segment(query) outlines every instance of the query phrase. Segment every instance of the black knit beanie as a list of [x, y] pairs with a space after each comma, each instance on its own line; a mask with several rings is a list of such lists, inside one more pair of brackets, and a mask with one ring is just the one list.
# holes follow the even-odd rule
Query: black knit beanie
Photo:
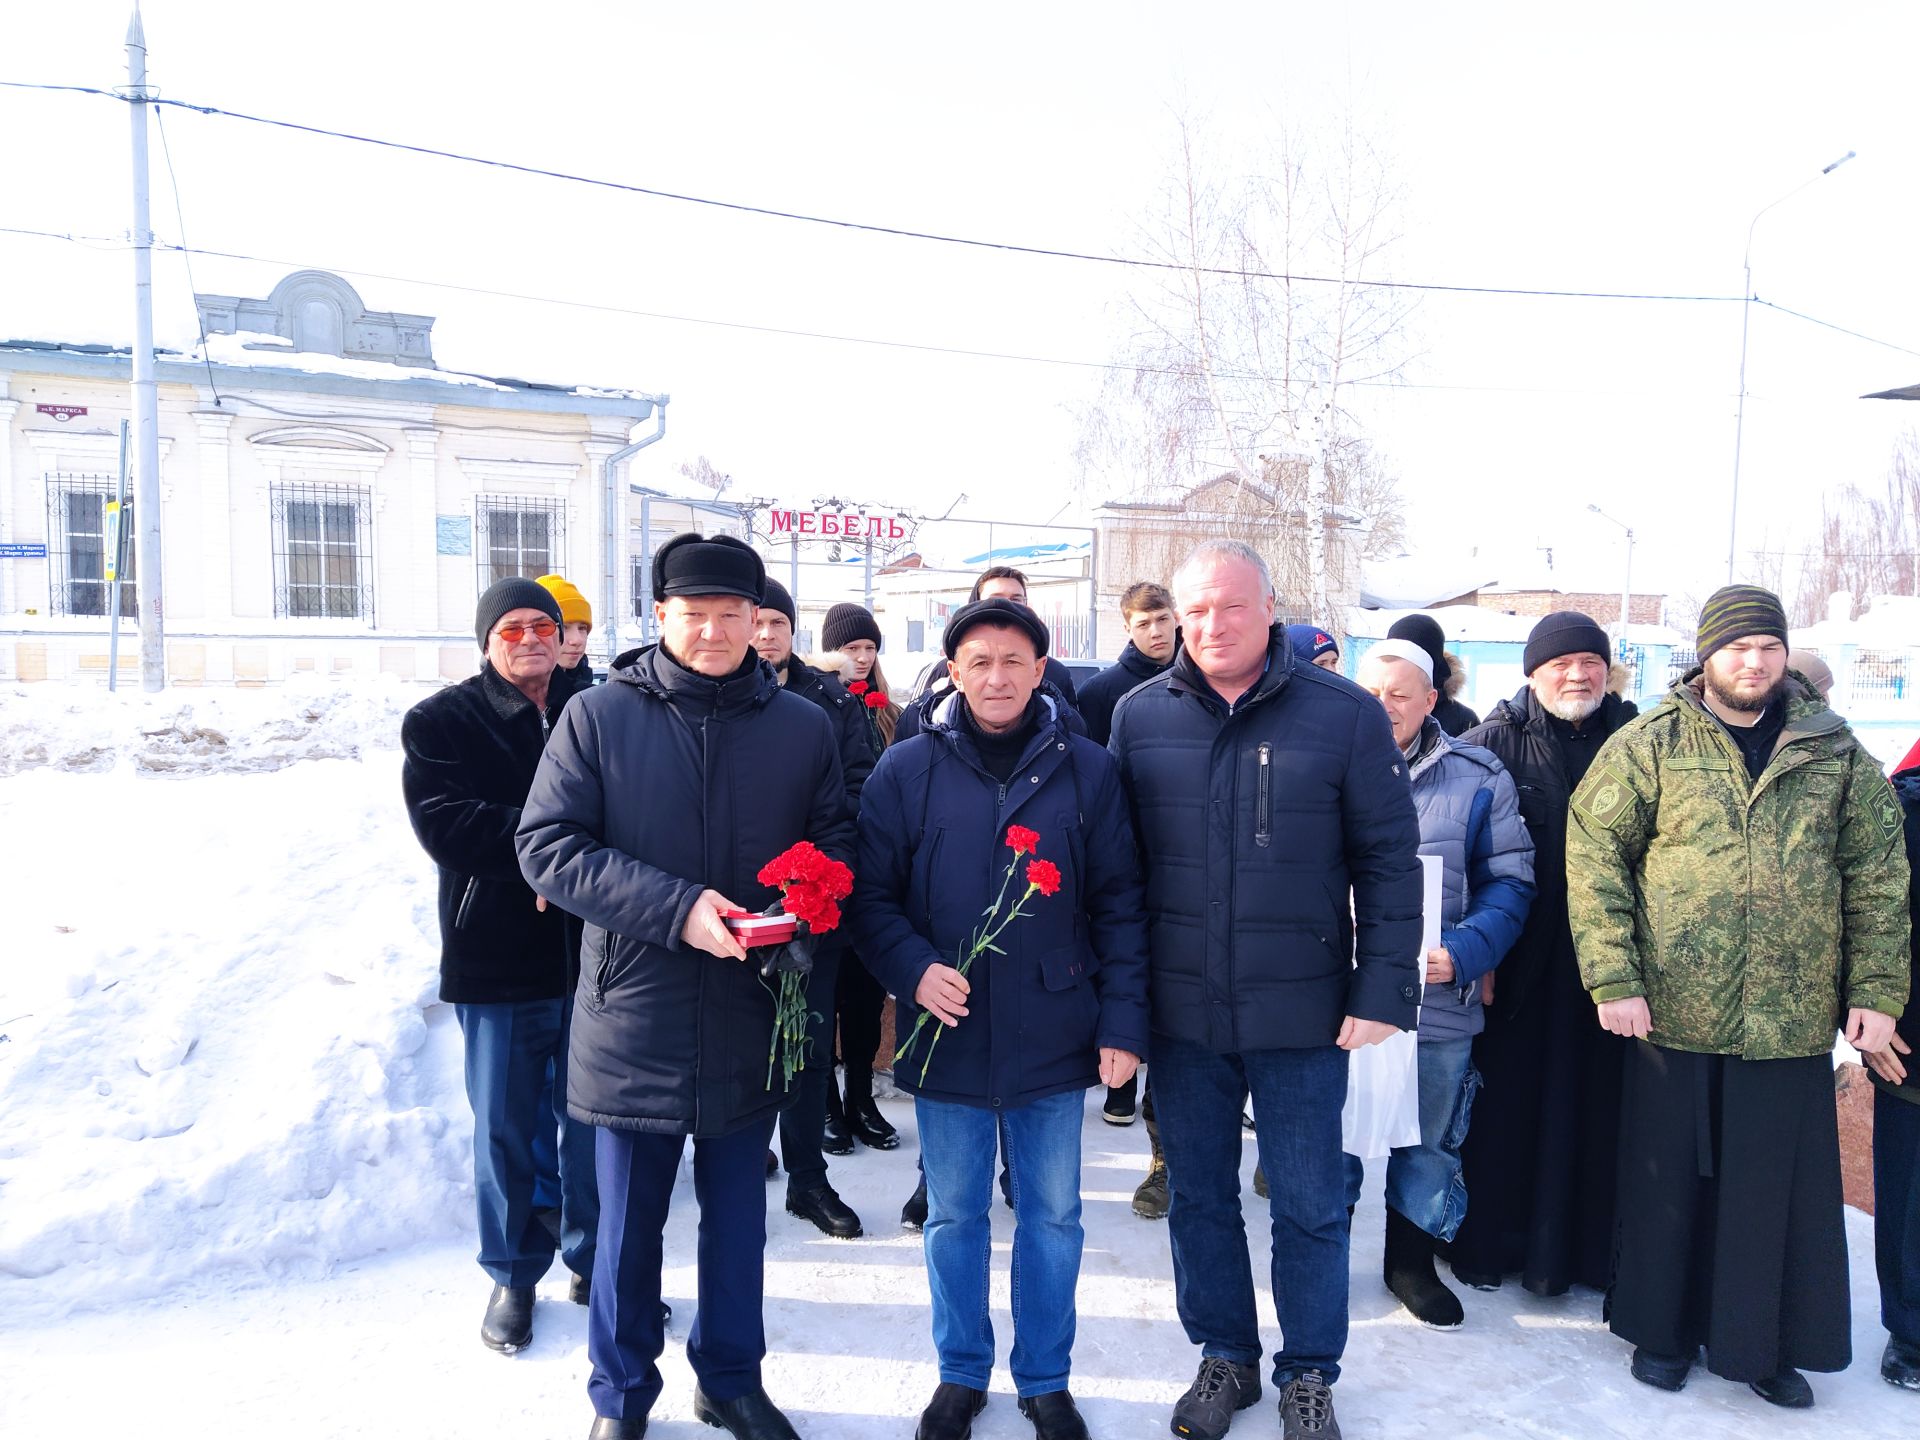
[[1410, 614], [1390, 625], [1386, 638], [1410, 641], [1428, 653], [1432, 663], [1432, 684], [1437, 688], [1443, 688], [1451, 674], [1451, 668], [1445, 656], [1445, 637], [1441, 626], [1430, 616], [1423, 614]]
[[1568, 610], [1550, 613], [1539, 621], [1531, 631], [1523, 653], [1523, 671], [1529, 676], [1540, 664], [1570, 654], [1591, 653], [1600, 655], [1609, 666], [1612, 662], [1611, 644], [1605, 632], [1592, 618], [1581, 612]]
[[782, 583], [769, 577], [765, 582], [765, 589], [759, 607], [774, 609], [785, 616], [791, 626], [797, 626], [797, 618], [795, 606], [790, 594]]
[[503, 616], [519, 609], [536, 609], [551, 617], [557, 625], [563, 623], [559, 602], [550, 591], [532, 579], [520, 576], [514, 576], [497, 581], [482, 594], [477, 604], [475, 615], [475, 633], [480, 648], [485, 651], [490, 632]]
[[879, 647], [884, 643], [881, 631], [873, 615], [861, 605], [848, 602], [833, 605], [826, 613], [822, 629], [822, 645], [826, 651], [839, 651], [848, 642], [856, 640], [869, 640]]
[[1730, 585], [1714, 592], [1703, 605], [1699, 618], [1696, 650], [1698, 659], [1703, 662], [1716, 650], [1736, 640], [1753, 635], [1775, 636], [1785, 645], [1788, 641], [1787, 617], [1781, 602], [1772, 592], [1758, 586]]

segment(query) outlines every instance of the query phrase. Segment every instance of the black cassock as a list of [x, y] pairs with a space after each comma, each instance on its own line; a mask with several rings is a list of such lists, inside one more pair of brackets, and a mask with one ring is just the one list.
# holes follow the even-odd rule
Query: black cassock
[[1636, 1040], [1627, 1054], [1621, 1127], [1618, 1266], [1607, 1317], [1616, 1336], [1660, 1354], [1692, 1356], [1703, 1345], [1711, 1372], [1736, 1381], [1763, 1381], [1787, 1367], [1823, 1372], [1844, 1370], [1850, 1362], [1851, 1311], [1832, 1060], [1829, 1055], [1758, 1061], [1669, 1050]]

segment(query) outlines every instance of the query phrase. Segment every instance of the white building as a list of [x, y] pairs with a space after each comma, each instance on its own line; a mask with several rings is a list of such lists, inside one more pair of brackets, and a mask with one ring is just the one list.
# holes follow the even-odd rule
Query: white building
[[[368, 311], [349, 284], [309, 270], [286, 277], [266, 299], [197, 296], [207, 345], [189, 354], [161, 353], [157, 365], [167, 671], [170, 683], [272, 683], [300, 671], [378, 673], [427, 682], [473, 674], [480, 656], [470, 627], [477, 593], [501, 575], [564, 573], [593, 600], [597, 651], [606, 649], [609, 595], [632, 623], [632, 562], [645, 546], [630, 530], [627, 475], [609, 484], [609, 457], [663, 433], [667, 396], [490, 378], [434, 368], [430, 317]], [[0, 680], [104, 678], [110, 603], [122, 609], [121, 678], [139, 674], [131, 552], [118, 583], [104, 579], [108, 506], [117, 486], [120, 420], [130, 416], [130, 352], [105, 346], [0, 340]]]

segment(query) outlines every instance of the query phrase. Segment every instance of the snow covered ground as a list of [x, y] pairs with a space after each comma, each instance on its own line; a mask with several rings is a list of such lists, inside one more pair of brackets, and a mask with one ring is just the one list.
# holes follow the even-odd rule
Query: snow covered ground
[[[143, 697], [41, 687], [0, 692], [0, 825], [10, 886], [0, 980], [0, 1436], [566, 1437], [585, 1434], [585, 1312], [567, 1303], [562, 1275], [543, 1284], [533, 1347], [513, 1359], [490, 1354], [476, 1340], [489, 1283], [473, 1263], [469, 1135], [452, 1015], [435, 1001], [433, 883], [398, 801], [397, 716], [421, 692], [401, 686], [315, 687]], [[1765, 1433], [1910, 1432], [1920, 1403], [1882, 1384], [1870, 1221], [1849, 1213], [1856, 1362], [1846, 1375], [1812, 1377], [1821, 1408], [1792, 1416], [1705, 1374], [1674, 1398], [1635, 1384], [1590, 1292], [1545, 1302], [1517, 1291], [1467, 1295], [1468, 1327], [1442, 1335], [1415, 1326], [1379, 1284], [1381, 1212], [1376, 1174], [1356, 1222], [1352, 1338], [1338, 1400], [1349, 1436], [1631, 1436], [1678, 1427], [1703, 1440]], [[935, 1381], [918, 1238], [895, 1224], [914, 1177], [911, 1107], [886, 1102], [907, 1143], [834, 1161], [833, 1180], [868, 1223], [868, 1238], [838, 1243], [780, 1212], [781, 1183], [769, 1187], [768, 1388], [811, 1440], [905, 1437]], [[1084, 1185], [1087, 1234], [1074, 1388], [1099, 1437], [1157, 1436], [1197, 1360], [1174, 1315], [1166, 1227], [1135, 1219], [1127, 1203], [1145, 1165], [1145, 1133], [1103, 1125], [1089, 1096]], [[669, 1229], [667, 1291], [676, 1313], [652, 1436], [710, 1435], [690, 1418], [692, 1380], [678, 1345], [692, 1316], [694, 1207], [687, 1184]], [[1003, 1372], [975, 1432], [984, 1440], [1027, 1435]], [[997, 1212], [996, 1325], [1006, 1354], [1005, 1211]], [[1277, 1434], [1271, 1394], [1236, 1424], [1235, 1435]], [[1248, 1226], [1264, 1250], [1263, 1207], [1248, 1194]]]

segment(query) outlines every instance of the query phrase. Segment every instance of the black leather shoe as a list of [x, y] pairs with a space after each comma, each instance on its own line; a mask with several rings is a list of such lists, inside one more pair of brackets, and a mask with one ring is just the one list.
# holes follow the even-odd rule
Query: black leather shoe
[[483, 1343], [497, 1352], [511, 1354], [526, 1347], [532, 1341], [533, 1287], [511, 1287], [496, 1284], [487, 1307], [481, 1333]]
[[591, 1276], [576, 1273], [571, 1276], [569, 1284], [569, 1300], [575, 1304], [585, 1306], [590, 1304]]
[[1750, 1388], [1768, 1403], [1782, 1408], [1805, 1409], [1814, 1406], [1814, 1394], [1809, 1383], [1801, 1373], [1790, 1367], [1785, 1367], [1775, 1375], [1764, 1381], [1750, 1382]]
[[709, 1398], [697, 1385], [694, 1395], [694, 1416], [708, 1425], [725, 1430], [737, 1440], [799, 1440], [799, 1436], [785, 1416], [770, 1400], [763, 1389], [757, 1389], [732, 1400], [716, 1401]]
[[847, 1121], [855, 1137], [871, 1149], [889, 1151], [899, 1147], [899, 1138], [896, 1129], [887, 1121], [869, 1094], [849, 1102], [847, 1108]]
[[922, 1175], [916, 1189], [902, 1208], [901, 1217], [902, 1227], [914, 1230], [923, 1230], [928, 1214], [928, 1205], [925, 1179]]
[[1018, 1400], [1019, 1410], [1033, 1423], [1036, 1440], [1090, 1440], [1088, 1429], [1069, 1392], [1063, 1390]]
[[987, 1393], [954, 1383], [941, 1382], [921, 1416], [915, 1434], [915, 1440], [970, 1440], [972, 1422], [983, 1410], [987, 1401]]
[[829, 1185], [818, 1189], [796, 1193], [790, 1189], [784, 1202], [787, 1213], [808, 1221], [829, 1237], [840, 1239], [849, 1239], [861, 1236], [863, 1232], [860, 1218]]
[[1891, 1338], [1881, 1359], [1880, 1374], [1884, 1381], [1899, 1387], [1920, 1391], [1920, 1345], [1909, 1345]]
[[855, 1147], [843, 1106], [837, 1077], [829, 1075], [827, 1082], [827, 1101], [826, 1118], [821, 1148], [824, 1154], [841, 1156], [851, 1154]]
[[589, 1435], [589, 1440], [643, 1440], [647, 1426], [646, 1418], [627, 1418], [597, 1417]]
[[1635, 1379], [1660, 1390], [1676, 1392], [1684, 1388], [1692, 1363], [1692, 1357], [1663, 1355], [1636, 1347], [1631, 1360], [1630, 1372]]

